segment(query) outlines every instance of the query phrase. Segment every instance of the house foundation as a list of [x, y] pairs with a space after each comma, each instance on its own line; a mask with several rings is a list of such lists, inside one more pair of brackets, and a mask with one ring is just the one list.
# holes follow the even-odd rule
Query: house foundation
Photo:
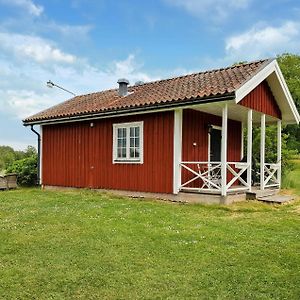
[[[231, 204], [237, 202], [246, 201], [246, 194], [244, 193], [230, 194], [225, 197], [220, 195], [214, 194], [205, 194], [180, 192], [177, 194], [151, 193], [120, 190], [96, 189], [92, 189], [90, 190], [101, 193], [113, 194], [111, 195], [126, 197], [144, 200], [157, 200], [168, 201], [187, 204], [222, 204], [226, 205]], [[42, 187], [43, 189], [48, 190], [56, 190], [60, 191], [73, 190], [81, 190], [81, 188], [77, 188], [57, 186], [49, 186], [47, 185]]]

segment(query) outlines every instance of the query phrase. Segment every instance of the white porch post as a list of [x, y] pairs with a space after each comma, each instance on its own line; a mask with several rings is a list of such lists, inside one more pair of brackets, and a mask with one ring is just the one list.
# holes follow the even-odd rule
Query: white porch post
[[241, 161], [243, 159], [244, 155], [244, 124], [242, 121], [241, 126], [241, 156], [240, 154]]
[[247, 173], [247, 182], [249, 190], [251, 191], [252, 172], [252, 117], [253, 113], [251, 109], [249, 111], [248, 109], [247, 128], [247, 162], [248, 166]]
[[181, 184], [181, 168], [180, 164], [182, 159], [182, 117], [183, 113], [182, 109], [178, 109], [174, 110], [174, 127], [173, 148], [173, 192], [174, 194], [178, 194]]
[[226, 189], [227, 181], [227, 132], [228, 112], [228, 104], [226, 103], [222, 111], [222, 131], [221, 150], [221, 194], [222, 196], [226, 196], [227, 192], [227, 187]]
[[260, 151], [260, 189], [263, 190], [265, 189], [264, 182], [264, 175], [265, 157], [265, 126], [266, 128], [265, 121], [265, 114], [262, 114], [261, 117], [261, 132]]
[[279, 188], [280, 190], [281, 184], [281, 158], [282, 160], [281, 153], [282, 142], [281, 137], [281, 120], [278, 120], [277, 123], [277, 162], [279, 167], [278, 168], [278, 176]]

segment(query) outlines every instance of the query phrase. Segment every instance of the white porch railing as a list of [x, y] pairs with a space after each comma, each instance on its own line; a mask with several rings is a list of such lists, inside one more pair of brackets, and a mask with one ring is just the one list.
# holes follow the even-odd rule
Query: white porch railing
[[264, 174], [263, 185], [262, 189], [270, 187], [280, 187], [280, 182], [281, 178], [280, 174], [281, 170], [281, 166], [280, 162], [278, 163], [265, 163], [264, 166]]
[[[194, 176], [186, 181], [181, 183], [180, 190], [198, 191], [214, 192], [218, 191], [221, 192], [221, 162], [210, 162], [212, 163], [204, 162], [181, 162], [180, 165], [182, 168], [188, 171]], [[200, 180], [199, 186], [192, 186], [194, 187], [189, 186], [191, 183], [197, 181], [195, 180]]]
[[[186, 170], [189, 172], [187, 174], [193, 175], [192, 177], [187, 179], [185, 182], [181, 182], [180, 190], [217, 193], [221, 193], [222, 189], [221, 170], [222, 167], [221, 162], [181, 162], [180, 165], [182, 170]], [[246, 162], [226, 162], [226, 168], [228, 173], [232, 174], [231, 178], [226, 184], [226, 192], [250, 190], [251, 183], [248, 184], [245, 179], [242, 178], [242, 174], [246, 172], [250, 165]], [[187, 176], [182, 176], [183, 178]]]
[[[233, 176], [233, 178], [228, 182], [226, 186], [226, 190], [231, 192], [236, 191], [243, 191], [250, 190], [251, 186], [251, 182], [247, 184], [247, 178], [246, 180], [242, 178], [242, 174], [246, 174], [248, 169], [250, 166], [250, 164], [246, 162], [227, 162], [227, 169]], [[232, 185], [237, 182], [238, 180], [239, 185], [235, 186]]]

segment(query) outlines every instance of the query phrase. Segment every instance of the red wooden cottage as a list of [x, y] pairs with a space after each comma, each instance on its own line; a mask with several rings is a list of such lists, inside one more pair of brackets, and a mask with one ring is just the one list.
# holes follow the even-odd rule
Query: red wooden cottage
[[[253, 174], [252, 161], [252, 126], [261, 126], [260, 175], [260, 190], [271, 186], [280, 187], [281, 161], [281, 124], [299, 123], [300, 119], [299, 115], [276, 60], [259, 61], [168, 79], [128, 86], [128, 81], [124, 79], [118, 80], [119, 88], [78, 96], [23, 120], [25, 126], [40, 125], [41, 143], [40, 181], [43, 186], [80, 187], [166, 194], [176, 194], [180, 192], [215, 193], [224, 197], [232, 192], [242, 192], [251, 190]], [[277, 124], [278, 132], [277, 163], [265, 161], [265, 124]], [[247, 146], [243, 145], [243, 127], [247, 127]]]

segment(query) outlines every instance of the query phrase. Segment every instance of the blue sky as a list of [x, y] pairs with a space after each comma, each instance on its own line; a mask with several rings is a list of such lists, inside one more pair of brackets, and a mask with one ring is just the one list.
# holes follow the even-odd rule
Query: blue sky
[[109, 1], [101, 0], [40, 1], [36, 0], [0, 0], [0, 145], [9, 145], [22, 150], [29, 144], [36, 145], [36, 139], [29, 129], [22, 126], [21, 119], [67, 99], [70, 95], [57, 89], [46, 88], [46, 82], [50, 79], [54, 82], [67, 88], [77, 94], [81, 94], [116, 87], [118, 78], [125, 77], [132, 83], [138, 80], [149, 81], [214, 68], [226, 66], [238, 61], [272, 57], [285, 52], [300, 54], [300, 4], [298, 0], [277, 0], [269, 1], [247, 0], [154, 0], [150, 1], [124, 0]]

